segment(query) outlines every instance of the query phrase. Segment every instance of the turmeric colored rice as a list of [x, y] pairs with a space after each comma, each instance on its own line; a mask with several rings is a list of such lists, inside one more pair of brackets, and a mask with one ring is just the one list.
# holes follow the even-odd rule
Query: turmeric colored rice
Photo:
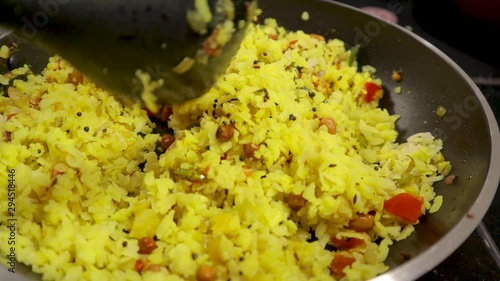
[[[158, 133], [158, 126], [140, 105], [125, 107], [112, 96], [83, 77], [69, 64], [57, 56], [52, 58], [41, 75], [32, 74], [26, 66], [1, 76], [0, 119], [0, 183], [8, 183], [9, 170], [15, 169], [17, 231], [15, 245], [18, 262], [28, 265], [45, 280], [340, 280], [367, 280], [389, 270], [385, 263], [390, 245], [411, 235], [418, 221], [391, 208], [388, 202], [402, 194], [416, 202], [418, 216], [438, 211], [443, 199], [435, 194], [433, 184], [448, 174], [452, 166], [441, 154], [442, 142], [426, 131], [397, 144], [396, 116], [378, 106], [381, 81], [370, 66], [359, 69], [350, 51], [339, 39], [326, 40], [320, 35], [286, 31], [270, 18], [263, 25], [253, 25], [227, 71], [207, 94], [196, 100], [174, 106], [167, 122], [175, 139], [166, 150], [161, 147], [163, 133]], [[7, 267], [9, 228], [0, 227], [0, 250], [3, 266]], [[9, 217], [7, 187], [0, 189], [0, 220], [5, 226]]]

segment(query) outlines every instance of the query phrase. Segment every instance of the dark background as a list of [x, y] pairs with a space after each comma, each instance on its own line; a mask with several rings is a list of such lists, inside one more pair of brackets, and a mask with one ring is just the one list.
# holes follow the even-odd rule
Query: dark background
[[[398, 24], [408, 28], [434, 45], [449, 56], [474, 80], [479, 81], [478, 85], [490, 104], [500, 124], [500, 85], [484, 85], [480, 80], [494, 81], [491, 78], [500, 80], [500, 46], [496, 44], [500, 36], [500, 25], [496, 22], [487, 22], [484, 16], [475, 17], [465, 14], [450, 0], [348, 0], [336, 0], [340, 2], [357, 7], [374, 6], [397, 12]], [[500, 280], [500, 267], [494, 260], [500, 261], [500, 255], [487, 246], [484, 237], [490, 236], [496, 245], [500, 245], [500, 193], [498, 190], [489, 210], [483, 220], [484, 227], [483, 232], [478, 229], [448, 258], [438, 266], [422, 277], [417, 281], [423, 281]], [[500, 5], [496, 5], [499, 9], [495, 13], [500, 14]]]

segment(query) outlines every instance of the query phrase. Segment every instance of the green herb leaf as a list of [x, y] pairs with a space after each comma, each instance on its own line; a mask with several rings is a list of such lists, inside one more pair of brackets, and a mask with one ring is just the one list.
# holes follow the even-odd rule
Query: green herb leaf
[[360, 49], [360, 44], [356, 45], [350, 49], [350, 55], [348, 59], [348, 65], [351, 66], [352, 66], [355, 61], [356, 61], [357, 57], [358, 54]]

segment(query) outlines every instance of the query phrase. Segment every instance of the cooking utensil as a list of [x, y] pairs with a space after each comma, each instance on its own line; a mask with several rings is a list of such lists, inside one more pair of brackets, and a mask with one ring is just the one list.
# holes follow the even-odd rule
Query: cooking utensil
[[[201, 27], [207, 29], [202, 35], [197, 28], [193, 29], [193, 25], [203, 21], [191, 19], [204, 9], [195, 6], [195, 0], [155, 0], [133, 1], [114, 0], [106, 1], [93, 0], [49, 1], [25, 0], [2, 0], [0, 4], [0, 23], [15, 29], [25, 39], [39, 44], [47, 50], [62, 56], [98, 84], [123, 97], [136, 99], [140, 99], [143, 84], [136, 77], [136, 70], [141, 69], [155, 79], [163, 78], [165, 85], [154, 92], [160, 104], [172, 104], [196, 98], [206, 92], [212, 85], [216, 77], [224, 71], [238, 48], [244, 33], [243, 23], [251, 16], [251, 1], [235, 0], [228, 1], [216, 0], [209, 0], [212, 19]], [[195, 56], [199, 50], [203, 50], [203, 43], [227, 20], [231, 21], [235, 28], [235, 32], [218, 56], [211, 56], [207, 63], [194, 63]], [[233, 5], [232, 9], [226, 7], [227, 2]], [[188, 10], [193, 16], [188, 20]]]
[[[500, 179], [500, 135], [497, 122], [485, 98], [470, 78], [448, 57], [423, 39], [403, 28], [385, 22], [345, 5], [323, 0], [272, 0], [258, 3], [264, 12], [261, 18], [274, 17], [282, 25], [289, 29], [321, 34], [328, 38], [338, 37], [351, 46], [358, 44], [362, 45], [358, 58], [360, 66], [368, 64], [377, 68], [377, 74], [384, 82], [385, 95], [381, 102], [381, 106], [401, 116], [397, 124], [400, 133], [398, 141], [403, 141], [413, 133], [430, 131], [437, 137], [443, 139], [444, 145], [443, 153], [454, 165], [452, 173], [459, 177], [454, 185], [448, 187], [442, 183], [436, 186], [436, 193], [444, 196], [444, 202], [439, 212], [424, 217], [414, 233], [407, 239], [392, 245], [387, 261], [392, 270], [374, 279], [379, 280], [414, 280], [435, 267], [458, 248], [479, 224], [490, 204]], [[12, 275], [6, 271], [0, 271], [0, 279], [21, 280], [34, 280], [28, 268], [19, 266], [18, 274]], [[403, 82], [397, 83], [390, 78], [392, 71], [403, 68]], [[443, 106], [449, 110], [443, 117], [436, 116], [437, 106]], [[305, 10], [311, 15], [308, 21], [301, 20], [301, 15]], [[402, 86], [402, 94], [395, 94], [393, 90], [397, 86]], [[410, 259], [401, 259], [402, 254]]]

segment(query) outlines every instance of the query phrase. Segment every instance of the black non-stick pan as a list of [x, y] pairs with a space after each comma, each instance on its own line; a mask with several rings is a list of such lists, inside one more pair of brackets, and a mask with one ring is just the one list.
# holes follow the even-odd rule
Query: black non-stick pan
[[[351, 46], [358, 44], [362, 46], [358, 58], [361, 65], [373, 65], [385, 85], [385, 95], [380, 105], [392, 113], [402, 115], [397, 124], [400, 142], [417, 132], [430, 132], [444, 141], [444, 156], [453, 163], [453, 174], [458, 175], [458, 181], [452, 186], [437, 184], [436, 192], [444, 197], [444, 202], [439, 212], [426, 216], [416, 228], [416, 232], [409, 238], [392, 246], [387, 262], [392, 269], [374, 280], [414, 280], [435, 267], [463, 243], [481, 221], [492, 200], [500, 180], [500, 137], [498, 125], [490, 108], [482, 94], [468, 76], [449, 58], [429, 43], [401, 27], [384, 22], [350, 7], [330, 1], [312, 0], [272, 0], [258, 3], [264, 12], [261, 18], [272, 17], [287, 29], [321, 34], [328, 38], [339, 38]], [[27, 43], [21, 43], [17, 63], [29, 62], [38, 70], [46, 63], [47, 56]], [[39, 280], [26, 268], [18, 268], [19, 272], [13, 275], [5, 270], [0, 270], [0, 280]], [[404, 77], [402, 82], [396, 83], [390, 78], [392, 70], [403, 69]], [[440, 117], [435, 113], [439, 105], [448, 110], [445, 116]], [[10, 43], [16, 37], [9, 35], [0, 40], [0, 44]], [[301, 15], [305, 10], [311, 18], [307, 21], [301, 20]], [[397, 94], [392, 91], [397, 86], [402, 86], [402, 94]], [[401, 260], [401, 253], [411, 256], [409, 260]]]

